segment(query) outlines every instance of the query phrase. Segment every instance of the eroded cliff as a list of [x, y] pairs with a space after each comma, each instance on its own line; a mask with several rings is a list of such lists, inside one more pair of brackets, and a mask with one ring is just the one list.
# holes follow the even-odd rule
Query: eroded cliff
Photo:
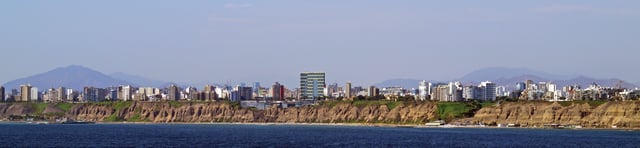
[[262, 110], [239, 108], [228, 103], [183, 103], [178, 105], [169, 103], [139, 102], [132, 102], [129, 106], [118, 108], [113, 105], [89, 104], [79, 104], [73, 107], [66, 115], [79, 120], [96, 121], [143, 121], [160, 123], [177, 122], [255, 122], [260, 123], [267, 122], [290, 123], [347, 123], [351, 122], [366, 123], [423, 123], [437, 119], [435, 103], [401, 103], [390, 110], [387, 105], [371, 105], [357, 106], [347, 102], [343, 102], [332, 105], [328, 105], [308, 106], [296, 108], [288, 108], [284, 109], [275, 107]]
[[[65, 116], [73, 119], [80, 120], [103, 122], [118, 121], [166, 123], [179, 122], [214, 122], [275, 123], [379, 123], [402, 124], [419, 124], [449, 117], [458, 118], [453, 123], [483, 123], [488, 125], [495, 124], [517, 124], [540, 127], [547, 124], [579, 125], [585, 127], [602, 127], [607, 128], [613, 126], [631, 128], [640, 128], [640, 101], [618, 102], [606, 102], [602, 104], [591, 104], [583, 102], [565, 102], [561, 103], [539, 102], [503, 102], [496, 105], [488, 105], [478, 110], [477, 104], [462, 103], [424, 102], [419, 103], [407, 102], [384, 102], [380, 103], [364, 102], [336, 102], [319, 105], [283, 109], [274, 107], [263, 110], [241, 108], [230, 103], [218, 102], [114, 102], [67, 104], [60, 104], [0, 103], [0, 118], [7, 118], [13, 115], [21, 116], [28, 115], [41, 115], [45, 120]], [[473, 117], [461, 119], [466, 114]]]
[[603, 104], [595, 104], [568, 102], [563, 103], [535, 102], [510, 102], [482, 108], [477, 112], [472, 119], [463, 119], [471, 123], [498, 124], [518, 124], [530, 126], [536, 126], [540, 127], [546, 124], [578, 125], [585, 127], [609, 127], [614, 126], [632, 128], [640, 128], [640, 102], [635, 101], [631, 102], [607, 102]]

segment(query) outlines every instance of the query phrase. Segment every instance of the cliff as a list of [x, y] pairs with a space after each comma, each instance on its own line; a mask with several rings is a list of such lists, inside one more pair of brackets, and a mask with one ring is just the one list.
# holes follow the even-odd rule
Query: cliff
[[340, 102], [334, 101], [319, 105], [296, 108], [270, 108], [263, 110], [247, 108], [241, 108], [236, 104], [225, 102], [112, 102], [72, 104], [64, 103], [54, 104], [32, 103], [0, 103], [0, 118], [8, 118], [12, 115], [22, 116], [27, 115], [40, 116], [44, 119], [51, 119], [56, 117], [63, 116], [78, 120], [105, 122], [123, 121], [136, 122], [170, 123], [175, 122], [213, 122], [278, 123], [378, 123], [401, 124], [419, 124], [440, 119], [451, 120], [458, 123], [511, 124], [517, 124], [540, 127], [547, 124], [579, 125], [585, 127], [609, 127], [614, 126], [630, 128], [640, 128], [640, 101], [618, 102], [564, 102], [560, 103], [540, 102], [503, 102], [496, 104], [481, 104], [466, 103], [426, 102], [417, 103], [407, 102], [367, 101], [353, 102]]
[[308, 106], [297, 108], [289, 108], [283, 109], [274, 107], [262, 110], [239, 108], [228, 103], [165, 103], [143, 102], [131, 102], [129, 106], [117, 108], [117, 105], [91, 104], [79, 104], [71, 108], [67, 115], [78, 120], [97, 121], [142, 121], [159, 123], [178, 122], [230, 122], [261, 123], [267, 122], [288, 123], [347, 123], [351, 122], [364, 123], [423, 123], [437, 118], [435, 113], [436, 107], [435, 103], [401, 103], [390, 110], [387, 104], [375, 105], [365, 105], [357, 106], [347, 102], [342, 102], [329, 105]]
[[14, 103], [16, 104], [9, 104], [1, 103], [0, 106], [0, 117], [6, 118], [7, 117], [11, 115], [21, 115], [28, 114], [32, 112], [33, 107], [30, 106], [26, 104]]
[[631, 128], [640, 128], [640, 102], [635, 101], [631, 102], [615, 102], [591, 103], [565, 102], [561, 103], [537, 102], [509, 102], [482, 108], [475, 114], [473, 118], [460, 120], [463, 122], [492, 124], [517, 124], [540, 127], [547, 124], [579, 125], [585, 127], [594, 127], [607, 128], [613, 126]]

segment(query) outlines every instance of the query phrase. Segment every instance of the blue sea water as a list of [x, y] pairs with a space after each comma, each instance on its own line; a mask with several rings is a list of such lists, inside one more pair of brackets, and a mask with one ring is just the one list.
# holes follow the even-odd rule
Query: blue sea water
[[460, 128], [404, 128], [382, 127], [330, 126], [286, 125], [222, 125], [218, 124], [208, 125], [180, 124], [104, 124], [82, 125], [63, 125], [55, 124], [47, 125], [25, 124], [13, 124], [1, 123], [0, 128], [0, 147], [617, 147], [640, 147], [640, 131], [606, 130], [565, 130], [543, 129], [500, 129], [480, 128], [476, 129]]

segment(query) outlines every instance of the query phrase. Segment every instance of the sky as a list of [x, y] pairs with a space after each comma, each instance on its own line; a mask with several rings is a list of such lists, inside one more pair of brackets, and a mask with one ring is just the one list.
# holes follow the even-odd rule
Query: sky
[[1, 83], [69, 65], [83, 65], [107, 74], [120, 72], [173, 82], [260, 82], [267, 85], [277, 81], [289, 85], [297, 85], [300, 71], [326, 71], [328, 83], [350, 81], [356, 84], [369, 85], [389, 79], [402, 78], [437, 80], [455, 79], [475, 70], [488, 67], [523, 67], [556, 74], [583, 75], [599, 78], [618, 78], [633, 82], [640, 81], [638, 66], [640, 58], [640, 0], [530, 0], [522, 1], [470, 0], [448, 1], [424, 0], [333, 0], [311, 1], [289, 0], [192, 0], [186, 1], [164, 0], [118, 0], [98, 1], [76, 0], [1, 0], [0, 5], [0, 65], [3, 69], [0, 78]]

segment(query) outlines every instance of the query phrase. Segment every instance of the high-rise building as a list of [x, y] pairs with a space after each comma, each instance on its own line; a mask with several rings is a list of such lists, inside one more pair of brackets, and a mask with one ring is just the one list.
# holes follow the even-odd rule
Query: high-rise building
[[68, 102], [72, 102], [77, 101], [78, 94], [75, 90], [71, 89], [66, 89], [67, 98]]
[[175, 85], [173, 84], [169, 86], [168, 91], [167, 100], [172, 101], [178, 101], [180, 98], [180, 89]]
[[[357, 87], [353, 87], [352, 92], [352, 97], [356, 97], [362, 95], [360, 94], [366, 90], [364, 88], [360, 86], [355, 86]], [[361, 96], [366, 96], [364, 95], [363, 95]]]
[[67, 101], [67, 91], [65, 87], [60, 87], [55, 91], [57, 91], [57, 95], [58, 101], [63, 102]]
[[205, 86], [202, 93], [204, 94], [203, 99], [208, 101], [217, 100], [218, 96], [216, 93], [216, 87], [215, 87], [211, 85], [205, 85]]
[[234, 102], [238, 102], [241, 101], [239, 96], [239, 92], [236, 90], [232, 90], [232, 92], [231, 90], [229, 94], [230, 98], [229, 96], [230, 101]]
[[220, 92], [215, 92], [220, 95], [217, 97], [222, 98], [226, 100], [230, 100], [234, 98], [232, 98], [233, 87], [229, 86], [225, 86], [223, 87], [215, 90]]
[[239, 91], [239, 95], [241, 100], [249, 100], [253, 99], [253, 94], [252, 90], [253, 91], [252, 87], [241, 87], [241, 89]]
[[19, 100], [16, 101], [22, 102], [26, 102], [30, 100], [31, 98], [31, 90], [32, 86], [29, 84], [27, 85], [21, 85], [20, 88], [21, 88], [20, 95], [21, 96]]
[[46, 90], [44, 95], [43, 97], [43, 101], [46, 102], [57, 102], [58, 98], [56, 97], [58, 97], [57, 92], [55, 89], [51, 88]]
[[447, 101], [449, 94], [450, 86], [448, 85], [436, 85], [435, 87], [434, 85], [431, 96], [431, 100], [440, 101]]
[[0, 86], [0, 102], [4, 102], [5, 100], [5, 88], [2, 86]]
[[204, 97], [200, 95], [202, 94], [199, 92], [198, 91], [195, 87], [187, 87], [184, 92], [186, 96], [185, 96], [186, 98], [185, 99], [192, 101], [199, 100], [203, 100]]
[[516, 85], [516, 90], [518, 91], [522, 91], [526, 89], [527, 88], [527, 84], [523, 82], [517, 82]]
[[445, 100], [446, 101], [450, 102], [454, 102], [463, 101], [463, 99], [462, 84], [459, 82], [451, 82], [450, 81], [448, 89], [449, 87], [448, 95]]
[[17, 89], [13, 88], [15, 89], [11, 89], [11, 93], [9, 97], [5, 99], [10, 102], [18, 101], [21, 98], [17, 96], [20, 96], [20, 94]]
[[285, 100], [284, 99], [284, 95], [285, 91], [284, 86], [277, 82], [273, 85], [272, 85], [270, 94], [272, 94], [272, 100], [277, 101]]
[[187, 87], [184, 91], [186, 101], [187, 100], [198, 100], [202, 99], [200, 98], [198, 90], [194, 87], [188, 86], [190, 87]]
[[374, 97], [379, 95], [380, 94], [379, 92], [380, 90], [374, 86], [370, 86], [368, 89], [368, 96]]
[[344, 89], [345, 95], [344, 93], [345, 97], [346, 98], [350, 98], [352, 97], [351, 86], [352, 85], [351, 82], [347, 82]]
[[497, 86], [496, 89], [496, 97], [502, 97], [507, 96], [509, 95], [507, 90], [506, 87], [502, 86]]
[[231, 101], [238, 101], [249, 100], [253, 99], [253, 95], [252, 89], [253, 91], [252, 87], [244, 87], [239, 85], [235, 87], [234, 87], [232, 92], [231, 93], [231, 98], [230, 96]]
[[39, 100], [40, 94], [37, 87], [32, 87], [30, 91], [31, 91], [31, 97], [29, 101], [36, 102], [40, 101]]
[[108, 97], [110, 101], [114, 101], [117, 100], [118, 94], [118, 89], [116, 88], [111, 88], [107, 91], [108, 93]]
[[215, 87], [211, 85], [205, 85], [203, 89], [204, 92], [214, 92], [215, 91]]
[[128, 101], [132, 100], [132, 96], [134, 91], [132, 86], [128, 85], [124, 86], [122, 86], [122, 94], [121, 99], [124, 101]]
[[[105, 89], [101, 88], [89, 87], [84, 87], [83, 90], [82, 94], [83, 98], [81, 101], [88, 102], [99, 102], [104, 101], [108, 95], [110, 99], [114, 99], [113, 98], [116, 94], [115, 89]], [[73, 96], [73, 91], [72, 90], [67, 92], [71, 92], [72, 94], [71, 96]], [[73, 100], [73, 98], [72, 98], [68, 100]]]
[[479, 97], [480, 92], [480, 88], [476, 86], [464, 86], [463, 89], [463, 98], [467, 100], [471, 100], [478, 99]]
[[325, 75], [327, 75], [323, 72], [304, 72], [300, 74], [300, 82], [301, 96], [304, 98], [315, 98], [319, 97], [324, 94], [324, 90], [326, 87], [326, 79]]
[[432, 100], [436, 100], [434, 99], [433, 99], [435, 88], [436, 90], [438, 86], [443, 85], [447, 85], [449, 84], [441, 83], [433, 83], [429, 82], [428, 85], [428, 92], [429, 90], [428, 94], [430, 95], [430, 99]]
[[418, 99], [422, 101], [427, 100], [429, 96], [429, 83], [427, 81], [423, 80], [423, 81], [419, 83], [418, 92]]
[[461, 83], [459, 82], [451, 82], [448, 84], [441, 84], [433, 85], [432, 87], [431, 100], [451, 102], [464, 101], [464, 95], [465, 97], [464, 89]]
[[556, 84], [552, 83], [547, 83], [546, 89], [547, 87], [548, 90], [546, 91], [556, 92], [558, 89]]
[[484, 90], [483, 94], [481, 99], [487, 101], [495, 101], [496, 99], [496, 87], [497, 87], [495, 83], [489, 81], [485, 81], [480, 84], [480, 88], [481, 86]]

